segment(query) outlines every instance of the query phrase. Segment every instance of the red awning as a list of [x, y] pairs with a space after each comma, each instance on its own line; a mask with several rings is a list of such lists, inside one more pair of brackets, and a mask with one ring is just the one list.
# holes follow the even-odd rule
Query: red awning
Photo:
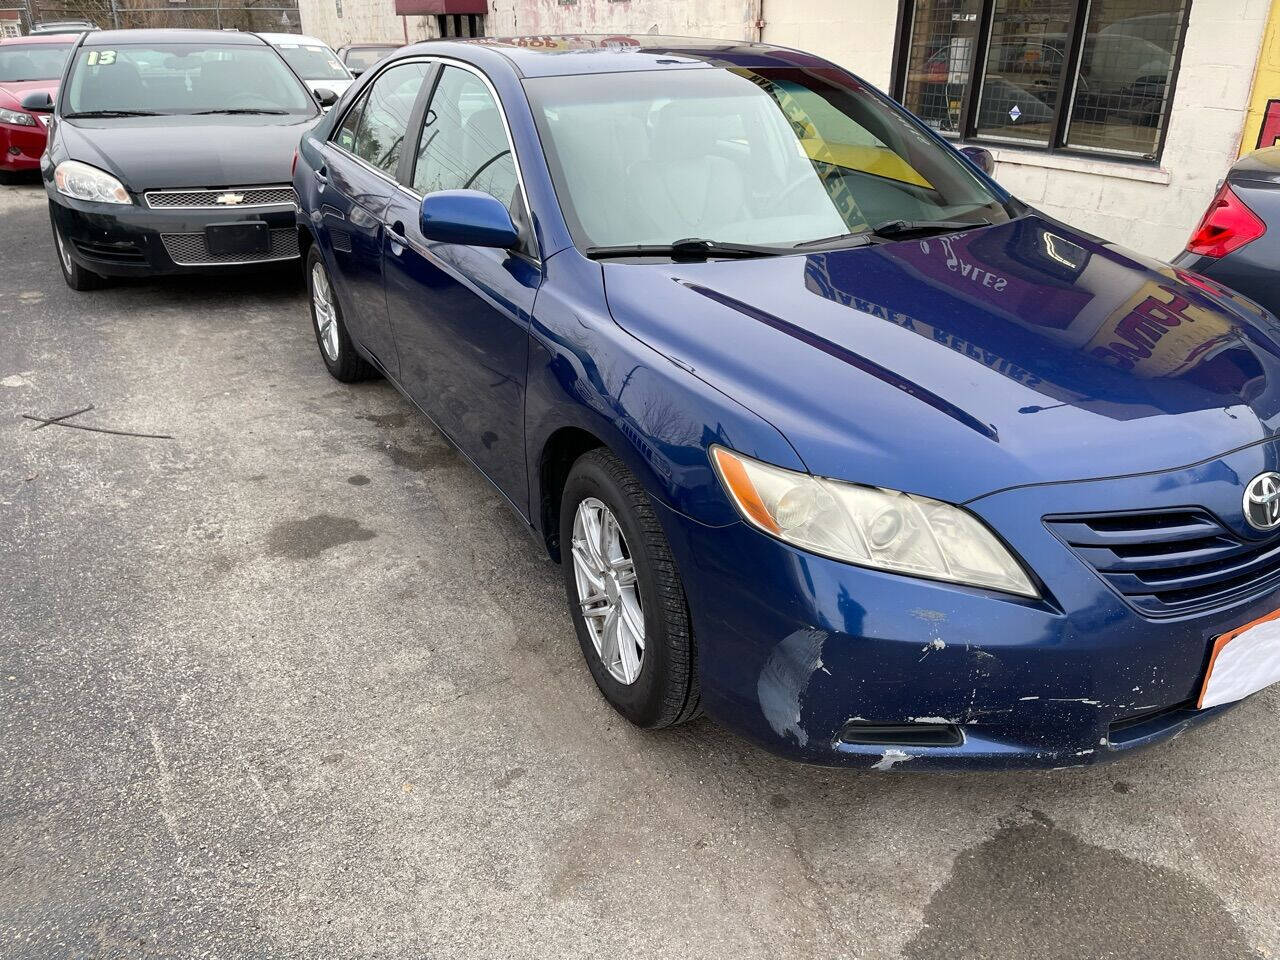
[[487, 0], [395, 0], [395, 14], [403, 16], [412, 16], [446, 14], [487, 14]]

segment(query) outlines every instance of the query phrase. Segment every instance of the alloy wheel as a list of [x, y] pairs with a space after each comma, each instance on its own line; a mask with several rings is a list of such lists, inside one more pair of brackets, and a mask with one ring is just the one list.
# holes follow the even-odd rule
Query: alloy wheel
[[340, 349], [336, 309], [334, 305], [332, 289], [328, 280], [326, 271], [320, 261], [312, 265], [311, 281], [313, 306], [315, 322], [322, 348], [329, 361], [335, 364], [338, 360]]
[[602, 501], [589, 496], [578, 504], [573, 525], [572, 555], [579, 606], [599, 661], [614, 679], [625, 685], [633, 684], [640, 675], [645, 650], [645, 627], [634, 562], [615, 515]]

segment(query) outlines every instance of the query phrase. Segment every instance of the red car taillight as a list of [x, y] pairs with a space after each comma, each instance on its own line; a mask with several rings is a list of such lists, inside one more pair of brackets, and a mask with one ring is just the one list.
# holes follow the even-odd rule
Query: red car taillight
[[1264, 235], [1266, 224], [1224, 183], [1215, 196], [1187, 245], [1187, 251], [1197, 255], [1220, 258]]

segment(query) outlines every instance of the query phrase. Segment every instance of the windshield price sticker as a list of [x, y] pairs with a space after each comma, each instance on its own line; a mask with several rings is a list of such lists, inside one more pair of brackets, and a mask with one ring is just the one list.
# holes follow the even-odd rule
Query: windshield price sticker
[[91, 67], [96, 66], [106, 66], [116, 63], [116, 51], [112, 50], [92, 50], [88, 53], [86, 64]]

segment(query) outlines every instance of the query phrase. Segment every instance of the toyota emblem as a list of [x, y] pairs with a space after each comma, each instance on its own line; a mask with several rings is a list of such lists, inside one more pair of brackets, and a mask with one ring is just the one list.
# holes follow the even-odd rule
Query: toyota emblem
[[1244, 514], [1246, 521], [1254, 528], [1261, 531], [1271, 531], [1280, 525], [1280, 473], [1267, 472], [1258, 475], [1251, 480], [1246, 488], [1243, 500]]

